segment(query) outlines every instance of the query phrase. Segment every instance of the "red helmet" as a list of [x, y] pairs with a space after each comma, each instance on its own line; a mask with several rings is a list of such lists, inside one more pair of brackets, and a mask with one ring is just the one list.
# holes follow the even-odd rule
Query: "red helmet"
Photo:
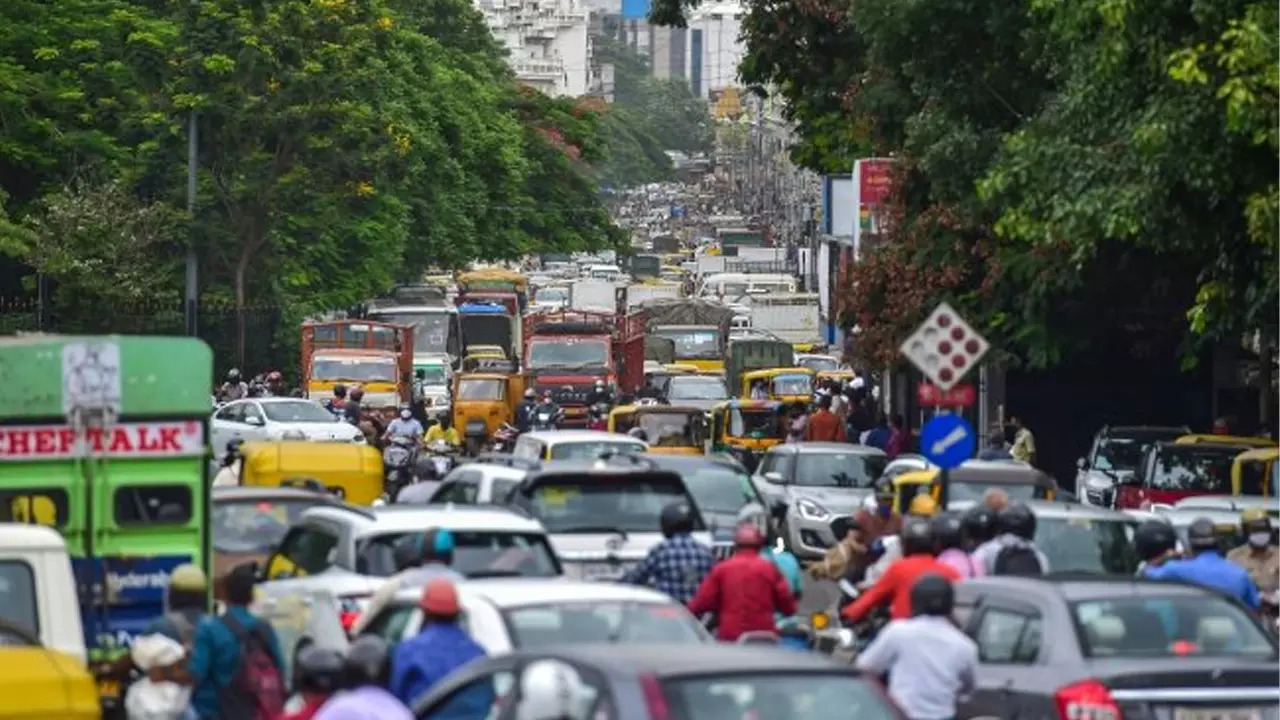
[[764, 546], [766, 541], [763, 533], [757, 525], [750, 523], [745, 523], [738, 526], [735, 531], [733, 538], [734, 545], [738, 547], [748, 547], [759, 548]]

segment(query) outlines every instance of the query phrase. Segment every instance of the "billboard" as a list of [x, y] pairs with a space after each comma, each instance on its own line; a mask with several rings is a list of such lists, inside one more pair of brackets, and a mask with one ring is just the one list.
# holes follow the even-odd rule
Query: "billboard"
[[853, 204], [857, 213], [856, 220], [853, 224], [853, 253], [855, 259], [859, 257], [863, 248], [873, 243], [886, 229], [885, 205], [892, 190], [892, 173], [895, 159], [869, 158], [856, 161], [852, 175]]
[[646, 20], [650, 7], [650, 0], [622, 0], [621, 5], [621, 17], [627, 20]]

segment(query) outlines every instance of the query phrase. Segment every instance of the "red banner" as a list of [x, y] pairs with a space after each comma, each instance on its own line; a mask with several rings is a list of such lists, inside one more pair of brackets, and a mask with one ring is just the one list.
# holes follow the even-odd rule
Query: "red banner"
[[147, 457], [199, 456], [205, 454], [205, 445], [201, 423], [193, 421], [177, 422], [156, 422], [122, 423], [110, 429], [88, 429], [79, 438], [70, 426], [48, 425], [26, 426], [0, 426], [0, 461], [54, 460], [88, 456], [123, 457], [130, 458]]
[[976, 400], [976, 393], [974, 387], [970, 384], [962, 384], [954, 386], [950, 390], [944, 391], [931, 383], [923, 382], [918, 385], [918, 399], [921, 406], [968, 407], [973, 405]]
[[859, 162], [859, 193], [858, 204], [863, 205], [875, 205], [885, 203], [891, 191], [893, 160], [864, 160]]

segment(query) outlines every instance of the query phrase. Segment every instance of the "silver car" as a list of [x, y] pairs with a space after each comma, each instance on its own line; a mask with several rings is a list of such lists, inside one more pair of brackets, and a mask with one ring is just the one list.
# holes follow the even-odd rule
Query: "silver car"
[[788, 549], [801, 558], [820, 558], [836, 541], [830, 525], [838, 517], [852, 515], [873, 492], [874, 483], [882, 474], [888, 462], [885, 452], [873, 447], [843, 443], [805, 442], [774, 446], [764, 455], [751, 481], [777, 516], [785, 508], [781, 532]]

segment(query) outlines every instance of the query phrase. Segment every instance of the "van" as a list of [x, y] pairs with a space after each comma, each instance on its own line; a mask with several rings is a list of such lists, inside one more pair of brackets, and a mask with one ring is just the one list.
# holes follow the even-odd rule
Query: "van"
[[786, 274], [762, 273], [716, 273], [706, 277], [699, 288], [698, 295], [704, 299], [721, 298], [731, 302], [748, 296], [782, 293], [796, 293], [798, 286], [795, 278]]
[[75, 659], [81, 668], [87, 665], [87, 651], [72, 564], [65, 540], [56, 530], [44, 526], [19, 523], [0, 523], [0, 620], [30, 633], [43, 647], [59, 651]]

